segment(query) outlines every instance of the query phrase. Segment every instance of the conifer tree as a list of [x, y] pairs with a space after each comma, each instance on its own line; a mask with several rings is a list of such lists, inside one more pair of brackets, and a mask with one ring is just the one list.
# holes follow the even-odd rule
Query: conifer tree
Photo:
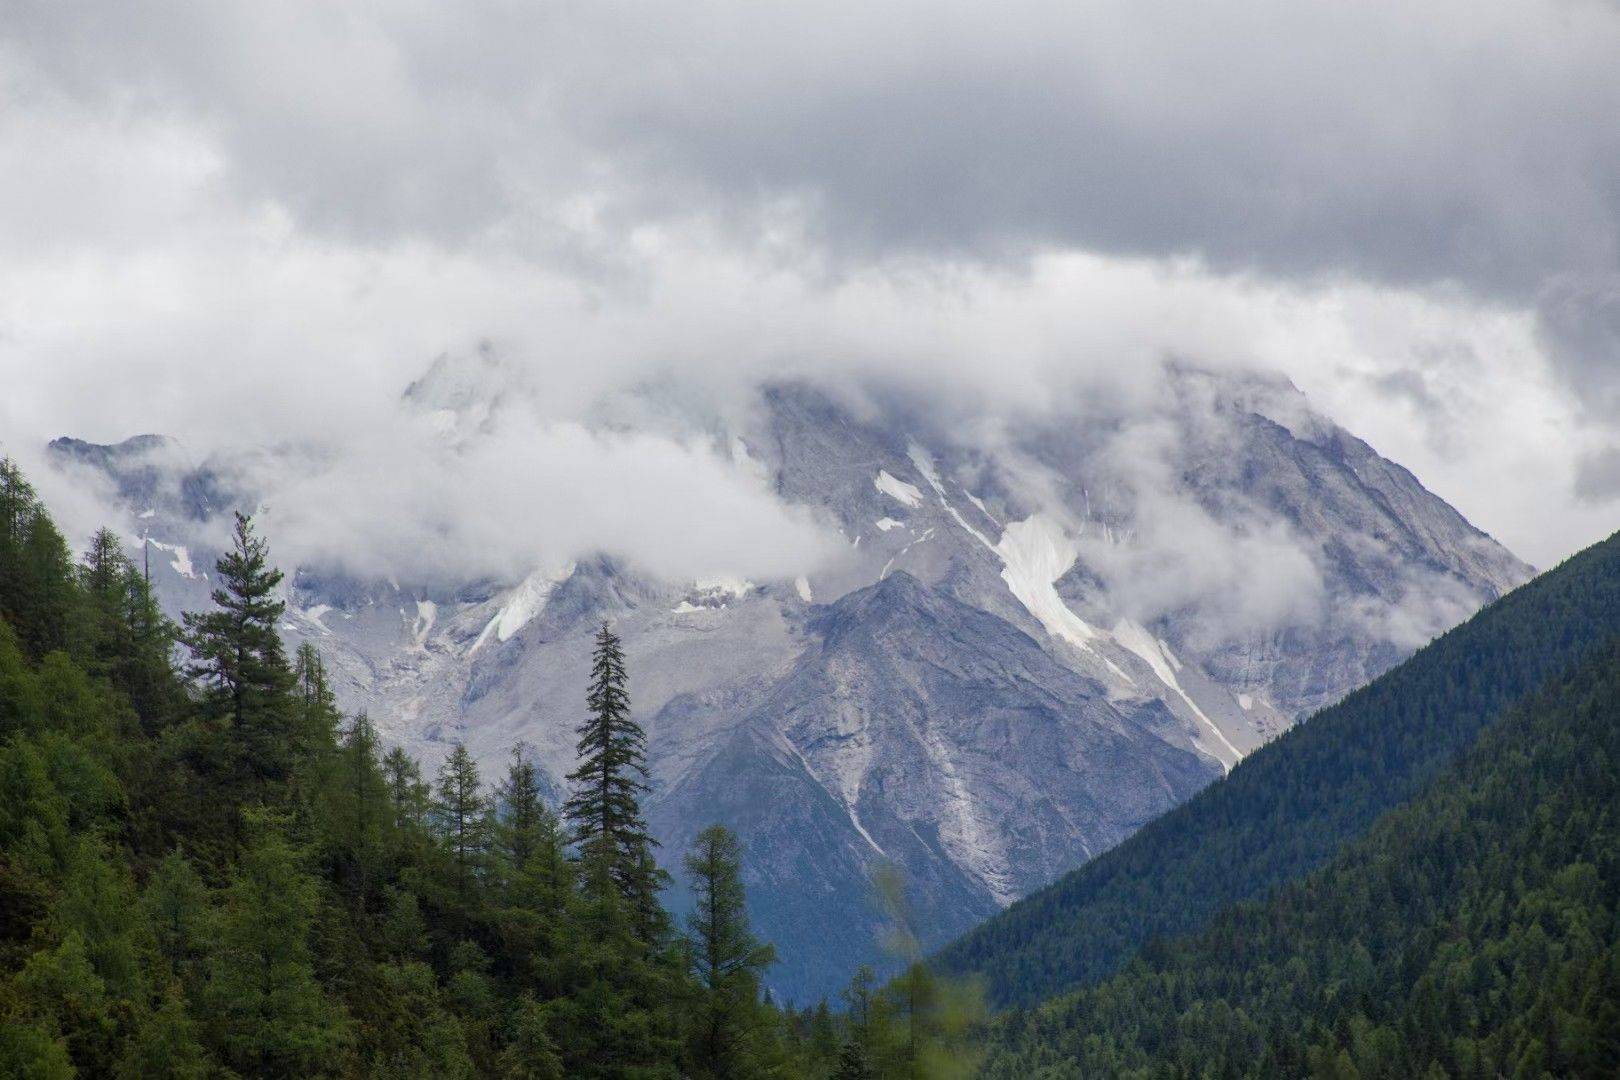
[[11, 623], [29, 656], [37, 658], [54, 649], [70, 649], [77, 604], [73, 563], [65, 541], [19, 468], [8, 458], [0, 458], [0, 616]]
[[841, 995], [844, 1001], [851, 1041], [858, 1043], [864, 1052], [869, 1054], [874, 1044], [874, 1027], [878, 1021], [875, 997], [876, 974], [869, 965], [860, 965]]
[[333, 1054], [345, 1041], [344, 1019], [325, 996], [316, 978], [310, 940], [319, 901], [318, 885], [303, 866], [300, 852], [287, 842], [275, 821], [260, 813], [254, 815], [258, 835], [245, 852], [227, 891], [205, 996], [212, 1041], [220, 1055], [234, 1070], [247, 1075], [313, 1076], [333, 1073]]
[[345, 878], [357, 912], [363, 910], [382, 866], [384, 855], [384, 835], [391, 815], [387, 785], [376, 758], [377, 733], [367, 713], [358, 712], [345, 730], [328, 783], [330, 809], [324, 825], [334, 841], [340, 874]]
[[292, 727], [290, 749], [295, 761], [306, 763], [315, 761], [335, 748], [342, 717], [327, 678], [324, 661], [313, 643], [305, 642], [298, 647], [294, 662], [294, 695], [297, 703], [296, 720]]
[[876, 1074], [862, 1044], [852, 1039], [844, 1044], [839, 1053], [836, 1071], [833, 1073], [832, 1080], [876, 1080]]
[[186, 702], [183, 686], [176, 673], [173, 654], [179, 635], [178, 627], [162, 612], [145, 565], [139, 571], [131, 564], [126, 588], [128, 636], [132, 649], [123, 687], [128, 694], [146, 730], [152, 734], [178, 722]]
[[519, 1003], [511, 1019], [507, 1045], [498, 1058], [499, 1076], [504, 1080], [562, 1080], [564, 1075], [562, 1063], [548, 1029], [545, 1008], [527, 995]]
[[198, 967], [204, 952], [207, 914], [207, 890], [188, 859], [178, 851], [172, 851], [159, 862], [147, 881], [142, 897], [142, 906], [153, 932], [158, 954], [169, 972], [186, 988], [192, 988], [200, 983]]
[[631, 719], [623, 652], [618, 638], [605, 624], [598, 632], [587, 699], [588, 717], [577, 730], [579, 765], [569, 776], [573, 791], [564, 808], [576, 848], [583, 888], [580, 898], [580, 965], [583, 983], [564, 1014], [559, 1040], [570, 1076], [673, 1075], [672, 1065], [680, 1051], [673, 1006], [686, 988], [681, 964], [669, 940], [668, 919], [657, 898], [666, 878], [652, 857], [653, 842], [640, 811], [639, 796], [647, 790], [643, 731]]
[[503, 869], [503, 876], [512, 901], [530, 909], [537, 916], [553, 922], [563, 917], [574, 877], [565, 855], [566, 840], [556, 816], [544, 803], [538, 770], [525, 744], [520, 743], [513, 751], [507, 775], [496, 790], [493, 836]]
[[829, 1062], [837, 1058], [841, 1045], [838, 1035], [837, 1027], [827, 1001], [823, 997], [809, 1014], [807, 1042], [809, 1052], [818, 1059]]
[[532, 986], [553, 994], [561, 989], [563, 955], [577, 929], [572, 923], [574, 872], [566, 856], [566, 842], [557, 819], [543, 801], [538, 770], [525, 745], [520, 743], [513, 751], [507, 774], [496, 791], [493, 833], [494, 840], [492, 918], [510, 953], [520, 959], [519, 968]]
[[437, 795], [433, 807], [433, 817], [437, 831], [451, 859], [454, 886], [460, 898], [466, 900], [481, 866], [488, 840], [487, 798], [483, 795], [477, 765], [462, 743], [457, 743], [439, 771]]
[[127, 689], [130, 667], [134, 664], [133, 586], [134, 570], [116, 534], [104, 527], [95, 533], [81, 563], [80, 580], [88, 603], [84, 630], [87, 665], [93, 673], [103, 675], [122, 689]]
[[760, 943], [750, 932], [740, 868], [741, 846], [735, 835], [719, 824], [700, 832], [685, 860], [696, 902], [688, 921], [693, 962], [702, 992], [702, 1014], [695, 1026], [692, 1055], [700, 1076], [739, 1077], [752, 1074], [765, 1031], [758, 1000], [760, 974], [775, 960], [773, 948]]
[[548, 820], [551, 816], [544, 803], [537, 769], [529, 754], [527, 744], [520, 743], [513, 748], [508, 773], [495, 792], [500, 812], [499, 834], [503, 852], [514, 865], [524, 865], [544, 844]]
[[430, 794], [428, 786], [422, 779], [420, 765], [400, 747], [393, 747], [382, 758], [382, 771], [395, 827], [402, 830], [423, 828], [427, 825], [430, 806]]
[[564, 808], [584, 867], [587, 886], [593, 889], [613, 888], [629, 907], [638, 925], [638, 932], [650, 946], [663, 931], [657, 896], [667, 878], [654, 862], [651, 849], [655, 845], [640, 811], [639, 797], [648, 791], [644, 732], [631, 717], [625, 663], [620, 640], [604, 622], [596, 636], [591, 680], [587, 695], [588, 717], [577, 729], [579, 764], [568, 777], [574, 789]]
[[294, 681], [277, 629], [285, 606], [275, 593], [284, 575], [269, 564], [266, 543], [254, 533], [250, 517], [236, 513], [232, 549], [216, 562], [219, 585], [210, 593], [217, 610], [185, 616], [185, 638], [194, 658], [189, 671], [202, 683], [204, 716], [212, 723], [225, 726], [229, 756], [225, 764], [253, 785], [261, 798], [288, 777], [292, 763], [290, 691]]

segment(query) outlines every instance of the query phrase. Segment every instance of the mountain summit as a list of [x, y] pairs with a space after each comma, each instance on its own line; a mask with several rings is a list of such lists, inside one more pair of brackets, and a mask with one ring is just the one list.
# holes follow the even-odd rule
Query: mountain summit
[[[834, 991], [856, 964], [880, 958], [868, 882], [873, 867], [893, 862], [905, 873], [923, 942], [935, 945], [1121, 841], [1307, 714], [1334, 702], [1531, 575], [1531, 570], [1396, 465], [1312, 410], [1288, 383], [1171, 367], [1152, 405], [1120, 411], [1082, 403], [988, 430], [954, 430], [917, 403], [872, 394], [858, 404], [803, 384], [763, 386], [742, 423], [711, 423], [703, 436], [737, 468], [752, 470], [846, 544], [843, 556], [784, 580], [666, 580], [604, 553], [557, 551], [518, 580], [417, 584], [349, 575], [329, 567], [291, 567], [286, 635], [321, 647], [344, 707], [367, 710], [387, 738], [434, 762], [457, 740], [491, 763], [521, 739], [533, 746], [553, 798], [571, 761], [591, 632], [611, 620], [630, 660], [632, 706], [649, 734], [651, 824], [669, 852], [718, 819], [741, 836], [755, 921], [782, 958], [769, 977], [780, 994], [801, 999]], [[152, 560], [159, 587], [172, 604], [200, 606], [212, 518], [233, 502], [250, 508], [274, 494], [227, 495], [228, 461], [191, 466], [147, 441], [107, 448], [61, 439], [52, 447], [63, 466], [97, 469], [117, 482], [135, 544], [150, 542], [172, 557]], [[443, 359], [405, 395], [401, 408], [441, 410], [445, 438], [459, 448], [518, 417], [498, 364], [480, 353], [467, 373]], [[124, 483], [136, 459], [164, 474]]]

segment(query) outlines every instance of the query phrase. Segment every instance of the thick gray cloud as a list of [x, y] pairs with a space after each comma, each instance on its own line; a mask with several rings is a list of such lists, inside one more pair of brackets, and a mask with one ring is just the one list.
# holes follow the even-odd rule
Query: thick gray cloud
[[889, 256], [898, 248], [987, 255], [1056, 245], [1155, 256], [1197, 254], [1216, 266], [1425, 284], [1446, 281], [1522, 299], [1556, 278], [1620, 270], [1620, 64], [1620, 11], [1597, 0], [1408, 4], [1230, 0], [1188, 8], [1163, 0], [1076, 5], [1015, 0], [991, 9], [955, 3], [518, 6], [487, 1], [445, 10], [413, 4], [119, 4], [88, 18], [68, 4], [15, 3], [7, 24], [14, 48], [70, 99], [173, 110], [206, 123], [229, 149], [233, 185], [281, 200], [309, 224], [375, 236], [427, 231], [449, 236], [536, 224], [507, 221], [538, 191], [584, 199], [630, 223], [703, 205], [747, 221], [793, 200], [832, 246]]
[[1580, 389], [1579, 399], [1584, 409], [1609, 421], [1620, 417], [1620, 273], [1590, 278], [1563, 275], [1548, 283], [1538, 299], [1538, 327], [1548, 352], [1560, 372]]
[[[1616, 441], [1615, 283], [1620, 264], [1620, 9], [1591, 0], [1541, 2], [1102, 4], [523, 4], [128, 3], [95, 7], [13, 0], [0, 20], [0, 370], [12, 391], [0, 409], [11, 442], [68, 431], [103, 440], [158, 427], [196, 442], [302, 440], [366, 452], [391, 438], [397, 392], [433, 355], [491, 338], [533, 372], [535, 422], [563, 442], [625, 388], [656, 383], [723, 408], [750, 381], [779, 372], [921, 383], [957, 411], [1029, 409], [1100, 377], [1117, 380], [1168, 355], [1283, 369], [1326, 407], [1534, 561], [1545, 562], [1607, 529], [1601, 508], [1574, 498], [1578, 464]], [[697, 490], [712, 480], [706, 462], [678, 451]]]
[[1610, 502], [1620, 498], [1620, 447], [1611, 447], [1585, 455], [1577, 464], [1575, 487], [1576, 495], [1584, 500], [1595, 502]]

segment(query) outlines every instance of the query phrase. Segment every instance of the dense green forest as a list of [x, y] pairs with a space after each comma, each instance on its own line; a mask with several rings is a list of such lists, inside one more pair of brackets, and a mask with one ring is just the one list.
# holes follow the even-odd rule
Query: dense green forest
[[1147, 826], [1116, 848], [1001, 913], [943, 950], [939, 960], [945, 971], [981, 973], [993, 1004], [1026, 1006], [1096, 982], [1116, 971], [1151, 940], [1194, 932], [1225, 907], [1259, 897], [1324, 865], [1348, 842], [1364, 834], [1381, 815], [1413, 798], [1470, 746], [1501, 711], [1620, 634], [1620, 535], [1594, 546], [1491, 605], [1390, 672], [1251, 755], [1227, 777]]
[[[214, 607], [171, 624], [113, 533], [101, 531], [77, 561], [23, 476], [0, 461], [0, 1076], [370, 1076], [919, 1078], [926, 1077], [1528, 1077], [1620, 1074], [1620, 537], [1610, 538], [1484, 611], [1381, 679], [1266, 748], [1189, 804], [946, 951], [952, 967], [986, 970], [999, 997], [1017, 1006], [985, 1027], [973, 985], [940, 978], [920, 959], [897, 879], [880, 874], [874, 901], [887, 906], [903, 974], [884, 986], [863, 969], [838, 1001], [794, 1007], [766, 994], [773, 951], [749, 931], [737, 838], [719, 826], [661, 865], [643, 816], [643, 738], [626, 691], [629, 661], [609, 626], [599, 632], [566, 803], [549, 808], [534, 764], [519, 745], [493, 784], [459, 745], [431, 778], [401, 749], [384, 750], [370, 718], [340, 714], [314, 648], [284, 655], [280, 575], [247, 517], [214, 570]], [[670, 888], [692, 890], [691, 916], [675, 926], [662, 899]]]
[[996, 1080], [1084, 1077], [1285, 1077], [1362, 1078], [1620, 1076], [1620, 642], [1613, 643], [1506, 715], [1483, 734], [1474, 749], [1409, 805], [1392, 812], [1323, 869], [1259, 902], [1228, 908], [1197, 936], [1151, 945], [1119, 976], [1036, 1009], [1013, 1013], [1000, 1024], [985, 1075]]
[[[773, 953], [749, 932], [735, 837], [713, 827], [680, 860], [684, 881], [672, 883], [656, 861], [639, 803], [646, 790], [641, 731], [630, 715], [624, 655], [608, 627], [598, 637], [589, 700], [580, 703], [579, 760], [561, 816], [543, 803], [538, 775], [520, 746], [493, 787], [459, 745], [431, 780], [399, 748], [384, 751], [368, 717], [340, 715], [314, 648], [286, 657], [278, 632], [281, 576], [249, 519], [237, 517], [233, 546], [214, 568], [214, 608], [171, 624], [113, 533], [102, 531], [77, 563], [32, 489], [11, 462], [0, 462], [0, 1076], [268, 1077], [909, 1077], [966, 1074], [975, 1064], [966, 1042], [973, 1004], [916, 960], [888, 987], [859, 971], [839, 1007], [774, 1005], [761, 990]], [[695, 892], [689, 924], [674, 927], [659, 898], [672, 886]], [[897, 908], [897, 941], [912, 941]]]

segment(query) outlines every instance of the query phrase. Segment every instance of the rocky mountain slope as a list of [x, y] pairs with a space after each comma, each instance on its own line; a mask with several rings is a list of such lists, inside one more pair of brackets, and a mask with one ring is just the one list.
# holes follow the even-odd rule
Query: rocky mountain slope
[[[610, 619], [626, 641], [636, 713], [649, 732], [654, 789], [647, 808], [671, 866], [693, 833], [719, 819], [743, 836], [755, 920], [782, 956], [772, 980], [779, 994], [801, 999], [835, 990], [856, 963], [881, 959], [868, 876], [882, 862], [903, 870], [921, 937], [936, 944], [1113, 845], [1195, 792], [1305, 714], [1334, 701], [1530, 575], [1530, 570], [1394, 464], [1318, 415], [1284, 382], [1171, 368], [1153, 404], [1120, 410], [1059, 408], [991, 430], [945, 424], [918, 404], [872, 394], [853, 400], [800, 384], [763, 387], [743, 420], [706, 421], [700, 436], [846, 539], [846, 554], [785, 581], [667, 581], [597, 552], [558, 552], [521, 580], [435, 583], [364, 579], [314, 565], [289, 574], [288, 637], [315, 641], [330, 660], [345, 707], [368, 710], [385, 734], [434, 763], [458, 739], [490, 765], [526, 741], [558, 790], [571, 762], [591, 631]], [[204, 605], [217, 516], [272, 496], [245, 487], [225, 454], [190, 460], [174, 443], [143, 437], [111, 448], [58, 439], [58, 463], [110, 479], [138, 557], [142, 541], [170, 606]], [[467, 365], [438, 364], [404, 394], [401, 409], [430, 411], [451, 441], [514, 421], [483, 357]]]

